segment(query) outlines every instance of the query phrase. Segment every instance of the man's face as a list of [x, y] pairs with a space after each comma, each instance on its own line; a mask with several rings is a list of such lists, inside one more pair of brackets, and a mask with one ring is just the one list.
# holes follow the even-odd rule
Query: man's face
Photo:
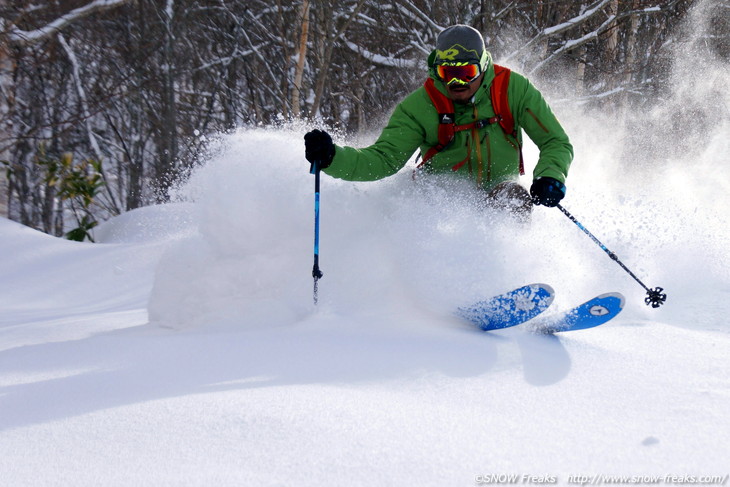
[[484, 72], [468, 84], [453, 83], [447, 86], [447, 92], [450, 99], [457, 103], [468, 103], [472, 96], [474, 95], [481, 84], [484, 76]]

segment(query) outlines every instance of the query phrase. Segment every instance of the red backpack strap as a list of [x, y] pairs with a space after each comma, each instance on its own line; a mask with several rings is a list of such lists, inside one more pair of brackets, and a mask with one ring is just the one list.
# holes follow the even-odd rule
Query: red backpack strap
[[495, 64], [495, 77], [491, 86], [491, 97], [494, 110], [499, 118], [499, 123], [503, 130], [510, 135], [514, 135], [514, 120], [509, 106], [508, 95], [508, 89], [511, 71], [508, 68]]
[[495, 76], [491, 86], [491, 97], [494, 110], [499, 119], [499, 123], [504, 132], [514, 137], [518, 145], [519, 157], [519, 167], [520, 175], [524, 175], [524, 164], [521, 146], [519, 142], [517, 130], [516, 130], [513, 116], [509, 105], [508, 92], [511, 70], [508, 68], [494, 64]]
[[453, 101], [437, 89], [432, 78], [428, 78], [424, 84], [425, 89], [437, 111], [439, 117], [438, 136], [438, 144], [430, 148], [423, 157], [420, 166], [426, 163], [429, 159], [442, 150], [454, 139], [456, 130], [455, 123], [455, 115]]

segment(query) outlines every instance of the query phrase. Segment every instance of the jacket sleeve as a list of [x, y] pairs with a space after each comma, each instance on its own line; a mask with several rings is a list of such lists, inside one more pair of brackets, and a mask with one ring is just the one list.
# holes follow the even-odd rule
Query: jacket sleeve
[[533, 173], [534, 178], [546, 176], [565, 182], [573, 157], [573, 147], [565, 131], [538, 89], [523, 76], [513, 72], [513, 76], [517, 77], [516, 83], [510, 83], [509, 91], [510, 99], [517, 101], [512, 109], [517, 125], [521, 127], [539, 149], [539, 158]]
[[418, 95], [418, 89], [396, 107], [388, 123], [374, 144], [361, 149], [344, 146], [336, 146], [335, 156], [331, 165], [322, 171], [333, 177], [353, 181], [373, 181], [393, 175], [403, 168], [410, 158], [423, 142], [425, 137], [425, 130], [415, 114], [409, 107], [413, 105], [413, 98]]

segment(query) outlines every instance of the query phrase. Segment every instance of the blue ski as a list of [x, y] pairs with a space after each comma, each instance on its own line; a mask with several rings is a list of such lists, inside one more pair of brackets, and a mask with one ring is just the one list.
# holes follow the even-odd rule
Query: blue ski
[[530, 284], [466, 307], [458, 308], [457, 315], [486, 331], [500, 329], [515, 326], [530, 320], [544, 311], [552, 303], [554, 296], [554, 290], [547, 284]]
[[622, 294], [615, 292], [600, 295], [572, 309], [555, 315], [541, 317], [530, 324], [530, 328], [535, 332], [548, 334], [553, 333], [585, 329], [595, 327], [605, 323], [615, 317], [623, 308], [625, 299]]

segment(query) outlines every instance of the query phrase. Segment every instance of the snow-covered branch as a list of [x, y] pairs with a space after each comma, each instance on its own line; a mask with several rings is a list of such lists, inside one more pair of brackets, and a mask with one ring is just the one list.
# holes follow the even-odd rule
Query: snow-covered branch
[[85, 6], [73, 10], [46, 25], [38, 29], [30, 31], [25, 31], [13, 26], [6, 35], [9, 42], [21, 45], [31, 45], [46, 40], [62, 30], [70, 24], [93, 13], [99, 12], [115, 8], [130, 2], [132, 0], [95, 0]]
[[414, 19], [414, 24], [423, 23], [431, 28], [435, 32], [439, 32], [445, 28], [432, 20], [432, 18], [420, 9], [409, 0], [402, 0], [397, 3], [397, 7], [402, 11], [411, 13], [415, 15]]
[[[585, 34], [579, 38], [566, 41], [561, 47], [555, 50], [546, 58], [534, 66], [527, 74], [533, 75], [542, 69], [551, 62], [566, 53], [584, 45], [597, 38], [602, 34], [612, 28], [616, 23], [625, 18], [639, 13], [648, 14], [653, 14], [660, 13], [662, 9], [650, 8], [640, 10], [623, 12], [622, 14], [609, 16], [602, 24], [592, 31]], [[560, 27], [565, 24], [561, 24], [561, 26], [557, 26], [553, 29]], [[545, 32], [552, 29], [547, 29]]]
[[537, 72], [552, 61], [563, 54], [579, 47], [598, 37], [602, 33], [608, 29], [616, 20], [615, 16], [611, 16], [598, 27], [597, 29], [586, 34], [577, 39], [567, 41], [563, 46], [551, 53], [551, 55], [534, 66], [529, 72], [531, 75]]
[[346, 40], [345, 44], [349, 49], [376, 65], [385, 67], [412, 68], [417, 68], [421, 62], [418, 62], [411, 59], [404, 59], [393, 56], [386, 56], [374, 53], [355, 43]]
[[546, 38], [558, 35], [570, 29], [587, 21], [600, 12], [602, 8], [608, 4], [611, 0], [599, 0], [581, 14], [557, 25], [545, 29], [539, 33], [528, 42], [520, 49], [507, 56], [504, 61], [508, 61], [519, 53], [525, 51]]

